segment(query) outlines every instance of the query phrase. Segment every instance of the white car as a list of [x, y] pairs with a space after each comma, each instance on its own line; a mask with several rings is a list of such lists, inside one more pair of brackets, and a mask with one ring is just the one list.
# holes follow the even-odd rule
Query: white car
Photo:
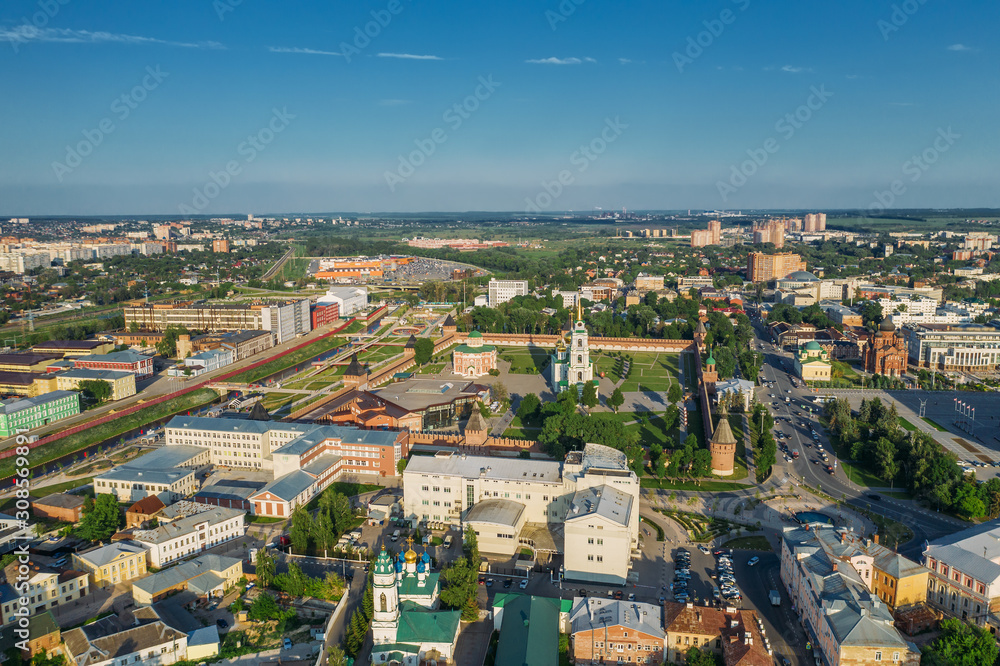
[[528, 580], [526, 579], [522, 579], [519, 583], [519, 588], [521, 589], [525, 589], [528, 585]]
[[700, 551], [707, 555], [712, 553], [711, 552], [710, 550], [707, 546], [703, 545], [699, 545], [698, 548]]
[[756, 557], [756, 556], [749, 559], [747, 565], [751, 567], [755, 566], [759, 561], [759, 557]]

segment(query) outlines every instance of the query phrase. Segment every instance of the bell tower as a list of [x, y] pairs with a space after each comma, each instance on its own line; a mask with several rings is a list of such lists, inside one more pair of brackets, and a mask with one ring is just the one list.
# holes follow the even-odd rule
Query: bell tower
[[582, 318], [582, 312], [578, 303], [577, 312], [577, 317], [572, 329], [571, 334], [568, 363], [569, 376], [567, 377], [568, 385], [579, 384], [593, 379], [591, 361], [589, 357], [589, 336], [584, 322]]
[[380, 554], [376, 561], [373, 576], [373, 597], [374, 611], [371, 625], [374, 644], [378, 645], [392, 643], [396, 641], [399, 618], [399, 608], [396, 571], [392, 559], [383, 547]]

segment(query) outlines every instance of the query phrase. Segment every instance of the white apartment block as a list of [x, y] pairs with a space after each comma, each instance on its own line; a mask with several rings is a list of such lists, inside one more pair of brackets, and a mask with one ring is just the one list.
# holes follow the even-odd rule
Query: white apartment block
[[217, 466], [269, 470], [274, 470], [272, 453], [297, 437], [317, 427], [313, 425], [279, 422], [267, 422], [220, 418], [176, 416], [165, 425], [165, 443], [168, 448], [174, 446], [188, 446], [201, 447], [208, 450], [210, 464]]
[[515, 297], [527, 295], [528, 291], [528, 285], [527, 281], [519, 280], [503, 280], [491, 279], [488, 285], [489, 307], [494, 308], [500, 304], [509, 301]]
[[326, 294], [317, 300], [317, 304], [331, 304], [336, 303], [339, 308], [339, 316], [343, 318], [364, 310], [368, 307], [368, 295], [366, 287], [330, 287]]
[[193, 446], [162, 447], [94, 477], [94, 489], [96, 494], [114, 494], [119, 502], [134, 502], [154, 494], [166, 504], [170, 504], [197, 491], [200, 487], [197, 478], [197, 471], [210, 463], [210, 454], [207, 449]]
[[242, 510], [216, 507], [161, 524], [152, 530], [135, 530], [133, 536], [134, 540], [147, 547], [149, 565], [160, 568], [172, 562], [201, 552], [216, 545], [244, 536], [246, 532], [245, 514]]
[[0, 270], [12, 272], [20, 274], [24, 274], [34, 269], [49, 267], [51, 263], [49, 252], [40, 252], [23, 250], [10, 252], [0, 253]]
[[308, 298], [283, 304], [271, 304], [261, 308], [261, 329], [271, 331], [276, 337], [278, 344], [286, 342], [311, 331], [310, 303]]
[[[460, 526], [471, 525], [478, 535], [481, 551], [509, 555], [524, 546], [566, 554], [566, 575], [578, 580], [624, 584], [631, 564], [631, 553], [638, 545], [639, 483], [621, 451], [589, 443], [583, 451], [570, 452], [565, 463], [441, 453], [435, 456], [412, 456], [403, 474], [404, 495], [403, 515], [412, 522], [435, 521]], [[550, 538], [553, 531], [564, 531], [563, 548], [559, 551], [558, 540]]]
[[907, 315], [935, 315], [939, 304], [934, 300], [930, 298], [898, 298], [894, 299], [886, 298], [881, 298], [877, 300], [882, 309], [883, 316], [889, 316], [897, 311], [900, 307], [904, 308], [903, 313]]

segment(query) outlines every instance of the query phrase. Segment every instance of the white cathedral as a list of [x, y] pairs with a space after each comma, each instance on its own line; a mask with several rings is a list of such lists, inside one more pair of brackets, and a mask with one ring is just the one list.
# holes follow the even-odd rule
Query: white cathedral
[[371, 626], [373, 637], [371, 664], [398, 666], [417, 666], [422, 663], [454, 664], [453, 657], [460, 626], [461, 610], [438, 610], [440, 587], [439, 574], [430, 572], [430, 558], [426, 552], [420, 557], [412, 548], [412, 539], [408, 539], [409, 548], [394, 561], [384, 547], [376, 561], [373, 576], [373, 598], [374, 610]]
[[578, 304], [576, 320], [570, 332], [569, 348], [561, 338], [556, 349], [550, 358], [550, 384], [554, 393], [558, 394], [574, 386], [581, 396], [585, 382], [594, 382], [593, 366], [589, 353], [589, 336], [585, 324], [582, 319], [582, 313]]

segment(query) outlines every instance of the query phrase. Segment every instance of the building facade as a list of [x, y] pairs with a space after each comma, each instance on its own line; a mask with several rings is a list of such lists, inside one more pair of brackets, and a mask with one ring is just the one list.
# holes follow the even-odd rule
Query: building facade
[[575, 597], [569, 617], [570, 629], [570, 641], [569, 650], [573, 664], [590, 665], [617, 663], [650, 664], [662, 664], [664, 660], [664, 645], [665, 633], [661, 624], [661, 607], [651, 604], [592, 597]]
[[747, 279], [753, 282], [765, 282], [782, 278], [796, 271], [806, 272], [806, 262], [796, 253], [781, 253], [773, 255], [769, 255], [759, 252], [751, 252], [748, 256]]
[[484, 345], [482, 335], [479, 331], [471, 331], [465, 343], [456, 347], [453, 352], [453, 369], [456, 374], [460, 374], [468, 378], [474, 378], [488, 374], [492, 370], [497, 370], [497, 347], [490, 345]]
[[518, 296], [523, 296], [528, 294], [528, 285], [527, 281], [521, 280], [505, 280], [491, 279], [488, 284], [488, 299], [489, 307], [493, 308]]
[[995, 634], [999, 630], [997, 616], [1000, 610], [1000, 528], [993, 523], [987, 523], [935, 540], [926, 546], [923, 553], [923, 564], [930, 572], [927, 593], [927, 603], [951, 617], [956, 617], [980, 626], [988, 626]]
[[79, 394], [72, 391], [58, 390], [46, 394], [33, 397], [8, 399], [0, 401], [0, 438], [11, 437], [80, 413]]
[[173, 562], [201, 552], [215, 546], [244, 536], [246, 532], [245, 516], [244, 511], [198, 504], [197, 506], [206, 509], [202, 511], [163, 523], [152, 529], [134, 529], [133, 539], [147, 548], [147, 558], [150, 566], [161, 568]]
[[92, 586], [105, 587], [145, 576], [147, 567], [146, 548], [136, 543], [127, 541], [115, 541], [111, 543], [85, 552], [72, 554], [73, 569], [88, 572]]
[[582, 314], [578, 311], [576, 321], [571, 332], [568, 347], [563, 339], [560, 340], [555, 351], [551, 356], [549, 365], [550, 385], [554, 393], [560, 393], [571, 388], [576, 390], [582, 395], [584, 383], [594, 382], [593, 363], [589, 354], [589, 336], [585, 324], [582, 320]]
[[947, 371], [988, 372], [995, 371], [1000, 363], [1000, 328], [988, 325], [908, 324], [901, 329], [901, 334], [905, 338], [909, 364], [921, 368], [931, 368]]
[[108, 370], [133, 373], [138, 378], [145, 378], [153, 375], [153, 361], [152, 357], [142, 355], [132, 351], [121, 351], [107, 354], [96, 354], [72, 358], [74, 367], [78, 369], [103, 370]]
[[832, 368], [828, 352], [824, 350], [818, 342], [812, 340], [799, 350], [796, 356], [794, 364], [795, 373], [804, 381], [830, 381], [832, 374]]
[[880, 324], [878, 333], [873, 333], [868, 336], [868, 343], [863, 350], [863, 359], [865, 371], [869, 373], [895, 377], [899, 377], [906, 372], [908, 359], [906, 339], [897, 333], [893, 324], [890, 320], [886, 319]]
[[241, 304], [209, 304], [192, 302], [156, 303], [132, 302], [124, 308], [126, 328], [131, 329], [134, 325], [143, 330], [164, 331], [171, 325], [183, 326], [192, 331], [224, 331], [265, 330], [273, 332], [279, 345], [311, 330], [309, 299], [294, 299], [285, 301], [264, 301]]

